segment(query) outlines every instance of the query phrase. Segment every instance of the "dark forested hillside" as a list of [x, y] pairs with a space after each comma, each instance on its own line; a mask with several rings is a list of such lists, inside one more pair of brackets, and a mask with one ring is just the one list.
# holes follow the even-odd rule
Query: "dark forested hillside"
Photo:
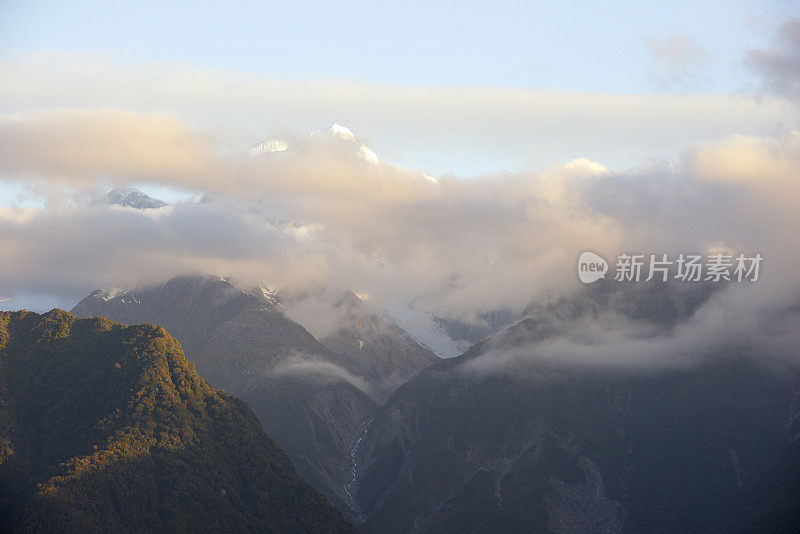
[[325, 498], [296, 475], [290, 461], [264, 433], [252, 411], [241, 401], [211, 388], [184, 357], [180, 345], [159, 326], [123, 326], [104, 319], [77, 319], [64, 311], [54, 310], [41, 316], [30, 312], [0, 313], [0, 523], [4, 530], [87, 532], [99, 531], [326, 532], [354, 531]]

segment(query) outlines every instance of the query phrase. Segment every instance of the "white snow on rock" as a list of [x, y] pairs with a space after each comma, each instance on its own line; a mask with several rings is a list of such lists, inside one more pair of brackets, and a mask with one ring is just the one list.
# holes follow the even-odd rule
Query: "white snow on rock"
[[284, 141], [280, 139], [272, 139], [262, 143], [250, 149], [250, 154], [254, 156], [257, 155], [266, 153], [285, 152], [288, 148], [288, 144]]
[[355, 137], [352, 131], [348, 128], [337, 123], [334, 123], [328, 130], [329, 134], [348, 140], [355, 141]]
[[361, 144], [359, 148], [359, 152], [362, 157], [368, 162], [374, 165], [379, 165], [381, 162], [377, 155], [372, 150], [365, 146], [366, 145]]
[[168, 205], [168, 203], [152, 197], [132, 187], [116, 188], [107, 193], [104, 201], [94, 203], [104, 203], [110, 205], [115, 205], [137, 209], [157, 209]]

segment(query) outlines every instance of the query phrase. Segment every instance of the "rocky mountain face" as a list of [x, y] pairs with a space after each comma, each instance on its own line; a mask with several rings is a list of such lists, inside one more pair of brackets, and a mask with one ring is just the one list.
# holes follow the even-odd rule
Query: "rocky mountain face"
[[533, 358], [540, 343], [608, 313], [666, 332], [691, 316], [694, 310], [714, 293], [713, 288], [633, 287], [622, 291], [600, 283], [576, 297], [532, 304], [525, 319], [462, 355], [428, 367], [395, 392], [362, 435], [354, 456], [356, 475], [351, 486], [362, 532], [701, 532], [758, 531], [757, 525], [774, 525], [773, 531], [796, 532], [799, 493], [796, 431], [791, 415], [798, 402], [795, 368], [777, 364], [747, 348], [704, 355], [691, 365], [638, 368], [567, 364]]
[[325, 498], [297, 475], [288, 459], [262, 431], [254, 413], [241, 401], [211, 388], [185, 359], [180, 346], [163, 328], [151, 325], [125, 326], [103, 319], [78, 319], [58, 309], [41, 316], [30, 312], [0, 312], [0, 523], [3, 531], [41, 532], [355, 532]]
[[188, 276], [173, 279], [163, 285], [141, 290], [94, 291], [71, 311], [81, 317], [103, 316], [125, 324], [151, 323], [163, 326], [181, 342], [189, 359], [197, 366], [198, 372], [212, 384], [240, 397], [252, 407], [266, 431], [290, 457], [301, 476], [323, 492], [341, 509], [348, 510], [351, 498], [346, 488], [352, 475], [350, 451], [362, 428], [377, 412], [378, 402], [388, 396], [388, 388], [397, 386], [390, 379], [401, 379], [438, 359], [380, 320], [367, 314], [352, 301], [348, 321], [322, 344], [303, 327], [287, 317], [273, 295], [259, 290], [244, 293], [218, 277]]

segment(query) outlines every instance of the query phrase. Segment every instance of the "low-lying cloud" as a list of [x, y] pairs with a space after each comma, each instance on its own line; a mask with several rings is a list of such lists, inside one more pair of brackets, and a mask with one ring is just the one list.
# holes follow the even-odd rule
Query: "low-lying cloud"
[[362, 377], [354, 375], [345, 369], [333, 363], [311, 359], [308, 359], [297, 356], [289, 359], [270, 370], [268, 372], [276, 376], [284, 376], [297, 377], [324, 383], [335, 382], [346, 382], [350, 384], [368, 395], [372, 394], [370, 387]]
[[524, 340], [525, 333], [512, 344], [505, 335], [491, 341], [486, 351], [465, 363], [461, 371], [472, 376], [499, 374], [525, 375], [562, 368], [635, 370], [680, 368], [704, 362], [712, 358], [736, 356], [756, 359], [768, 365], [800, 364], [800, 334], [795, 326], [800, 323], [800, 293], [796, 292], [782, 302], [768, 301], [753, 302], [754, 291], [732, 287], [718, 295], [673, 329], [656, 328], [652, 323], [631, 320], [609, 310], [597, 317], [586, 317], [556, 325], [554, 334], [541, 339]]

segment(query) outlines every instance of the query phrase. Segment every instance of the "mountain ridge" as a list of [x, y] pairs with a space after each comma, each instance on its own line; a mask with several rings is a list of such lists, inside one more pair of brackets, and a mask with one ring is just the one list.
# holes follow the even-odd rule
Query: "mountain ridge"
[[[645, 322], [664, 332], [687, 320], [708, 296], [702, 287], [682, 295], [667, 290], [659, 299], [640, 287], [609, 295], [602, 288], [565, 300], [529, 308], [526, 318], [458, 357], [442, 361], [420, 372], [391, 395], [367, 429], [356, 452], [358, 471], [352, 490], [363, 514], [359, 522], [363, 532], [505, 532], [532, 531], [571, 532], [618, 532], [735, 531], [771, 518], [770, 503], [783, 502], [784, 512], [799, 493], [765, 484], [770, 472], [779, 475], [784, 471], [770, 467], [772, 459], [797, 449], [787, 429], [791, 404], [799, 399], [793, 380], [799, 368], [759, 359], [753, 348], [742, 347], [700, 358], [693, 364], [649, 369], [610, 366], [602, 367], [535, 359], [535, 346], [604, 311]], [[476, 362], [487, 362], [509, 348], [529, 358], [513, 360], [504, 368], [475, 366]], [[755, 511], [750, 517], [740, 517], [744, 508]], [[789, 488], [792, 479], [785, 476], [782, 488]]]
[[242, 401], [211, 388], [184, 357], [179, 343], [161, 327], [153, 325], [126, 326], [104, 319], [79, 319], [60, 309], [40, 315], [29, 312], [0, 312], [0, 433], [2, 437], [0, 514], [13, 531], [55, 530], [67, 532], [197, 530], [235, 532], [254, 531], [355, 532], [323, 497], [297, 476], [289, 460], [263, 432], [253, 412]]
[[285, 316], [273, 292], [258, 290], [247, 292], [238, 289], [225, 279], [212, 276], [184, 276], [174, 278], [166, 283], [139, 290], [105, 292], [96, 290], [72, 309], [75, 314], [83, 317], [102, 316], [127, 324], [146, 322], [164, 325], [183, 345], [190, 360], [195, 363], [200, 374], [215, 386], [237, 395], [251, 406], [261, 421], [266, 432], [291, 458], [299, 474], [327, 496], [343, 511], [348, 512], [346, 485], [350, 476], [350, 450], [364, 424], [372, 418], [379, 406], [376, 400], [385, 394], [370, 382], [357, 379], [349, 370], [360, 371], [349, 364], [346, 350], [332, 351], [322, 344], [301, 325]]

